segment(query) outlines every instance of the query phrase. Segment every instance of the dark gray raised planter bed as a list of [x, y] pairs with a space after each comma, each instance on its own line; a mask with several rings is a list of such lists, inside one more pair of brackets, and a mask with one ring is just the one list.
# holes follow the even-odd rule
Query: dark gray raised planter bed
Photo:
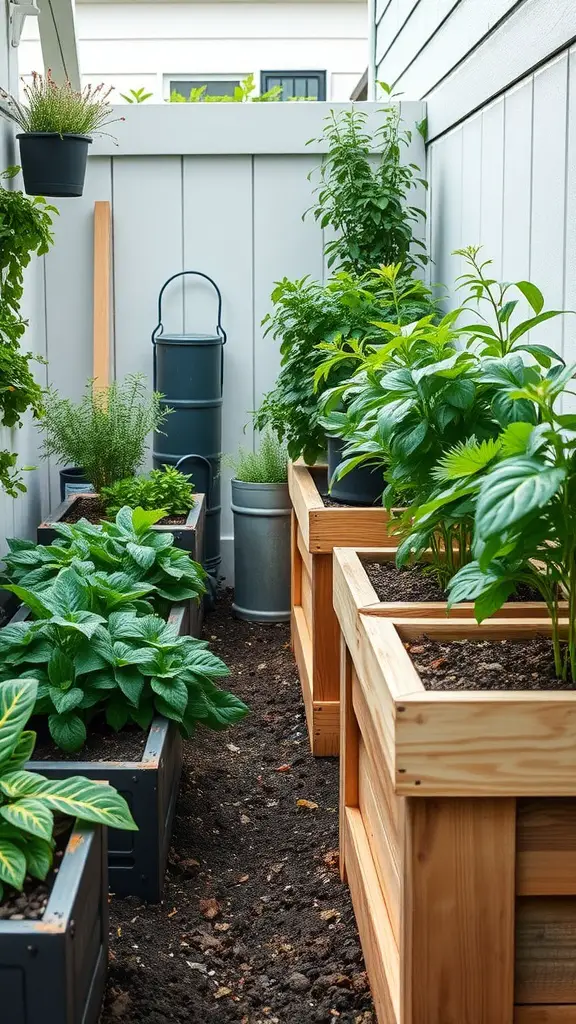
[[77, 825], [70, 838], [42, 919], [38, 921], [0, 921], [0, 992], [2, 1003], [0, 1018], [4, 1024], [98, 1024], [105, 985], [108, 954], [108, 888], [106, 846], [106, 828]]
[[[133, 896], [152, 902], [158, 902], [162, 897], [165, 873], [182, 764], [182, 740], [176, 724], [158, 715], [154, 720], [150, 728], [144, 752], [140, 761], [113, 762], [72, 760], [68, 761], [30, 761], [26, 766], [28, 770], [35, 770], [49, 778], [65, 778], [78, 775], [107, 782], [115, 787], [126, 799], [139, 829], [138, 833], [110, 829], [108, 837], [108, 858], [110, 890], [118, 896]], [[181, 634], [185, 632], [187, 606], [179, 605], [173, 611], [169, 620], [178, 622]]]
[[[152, 529], [161, 532], [171, 532], [174, 536], [176, 546], [187, 551], [193, 560], [203, 564], [204, 560], [205, 500], [205, 494], [195, 494], [195, 506], [189, 513], [185, 525], [155, 525]], [[98, 495], [92, 493], [74, 494], [64, 501], [37, 527], [37, 544], [50, 544], [58, 537], [53, 524], [62, 522], [79, 499], [98, 500]], [[204, 602], [192, 601], [190, 605], [188, 634], [198, 637], [202, 628], [204, 609]]]

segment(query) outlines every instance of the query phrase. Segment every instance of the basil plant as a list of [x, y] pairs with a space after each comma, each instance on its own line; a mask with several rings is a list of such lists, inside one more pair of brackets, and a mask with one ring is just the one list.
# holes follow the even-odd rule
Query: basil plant
[[151, 603], [140, 610], [154, 610], [167, 618], [172, 603], [200, 598], [205, 592], [206, 571], [190, 558], [187, 552], [175, 546], [173, 533], [150, 529], [166, 514], [163, 509], [149, 511], [124, 506], [117, 514], [114, 522], [105, 521], [96, 526], [84, 519], [75, 524], [60, 523], [53, 526], [60, 538], [50, 545], [38, 545], [28, 540], [8, 539], [9, 551], [5, 557], [4, 582], [36, 589], [50, 585], [62, 568], [69, 567], [86, 576], [98, 574], [103, 587], [108, 576], [108, 587], [126, 596], [131, 588], [145, 593]]
[[27, 875], [40, 880], [46, 879], [52, 865], [55, 842], [53, 837], [55, 825], [54, 815], [65, 815], [80, 821], [133, 831], [137, 829], [125, 799], [112, 787], [79, 776], [60, 780], [49, 780], [39, 774], [25, 770], [24, 766], [33, 754], [36, 734], [25, 727], [37, 703], [38, 683], [31, 678], [4, 681], [0, 685], [0, 901], [3, 897], [5, 885], [21, 891]]
[[242, 701], [215, 685], [214, 680], [229, 674], [226, 665], [208, 649], [207, 643], [188, 636], [179, 636], [176, 626], [153, 614], [140, 615], [131, 607], [110, 612], [106, 618], [94, 610], [94, 583], [70, 567], [62, 570], [51, 585], [30, 589], [17, 585], [6, 586], [30, 609], [33, 619], [11, 623], [0, 631], [0, 680], [18, 676], [38, 680], [35, 714], [47, 716], [50, 733], [57, 746], [71, 753], [80, 750], [86, 741], [87, 727], [96, 714], [103, 713], [109, 726], [118, 731], [131, 721], [146, 730], [157, 713], [177, 722], [183, 735], [189, 735], [198, 721], [214, 729], [222, 729], [244, 717], [248, 709]]

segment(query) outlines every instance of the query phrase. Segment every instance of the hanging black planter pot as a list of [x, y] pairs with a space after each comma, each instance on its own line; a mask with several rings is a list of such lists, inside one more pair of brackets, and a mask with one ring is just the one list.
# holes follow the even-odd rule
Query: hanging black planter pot
[[85, 177], [88, 147], [92, 140], [88, 135], [30, 132], [18, 134], [20, 157], [25, 190], [28, 195], [37, 195], [55, 197], [77, 197], [82, 195]]

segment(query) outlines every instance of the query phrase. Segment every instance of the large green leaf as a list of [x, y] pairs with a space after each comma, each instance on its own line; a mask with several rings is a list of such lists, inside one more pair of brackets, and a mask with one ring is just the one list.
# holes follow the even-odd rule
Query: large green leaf
[[53, 704], [56, 711], [59, 715], [72, 711], [82, 704], [83, 696], [83, 690], [78, 687], [73, 687], [65, 691], [59, 689], [51, 685], [49, 692]]
[[40, 790], [36, 793], [35, 798], [54, 811], [88, 822], [104, 824], [111, 827], [135, 831], [137, 828], [125, 800], [113, 787], [81, 777], [74, 777], [63, 780], [43, 780]]
[[30, 610], [35, 617], [39, 619], [47, 619], [51, 617], [52, 612], [40, 595], [33, 591], [15, 584], [3, 584], [3, 589], [14, 593]]
[[29, 679], [9, 681], [0, 684], [0, 766], [9, 761], [14, 752], [26, 724], [32, 712], [36, 700], [38, 687], [35, 681]]
[[36, 732], [32, 730], [24, 730], [21, 734], [11, 756], [2, 767], [3, 772], [12, 772], [17, 770], [30, 759], [33, 753], [36, 741]]
[[49, 731], [56, 745], [61, 749], [69, 753], [75, 752], [81, 749], [86, 740], [86, 727], [80, 716], [72, 712], [61, 714], [53, 714], [48, 716]]
[[482, 485], [476, 508], [476, 524], [477, 536], [482, 540], [501, 535], [511, 526], [544, 507], [560, 489], [566, 476], [566, 469], [550, 466], [537, 458], [521, 457], [504, 461], [488, 474]]
[[151, 684], [151, 688], [164, 702], [172, 711], [177, 713], [181, 719], [184, 715], [188, 703], [189, 695], [188, 688], [185, 682], [180, 678], [176, 678], [169, 681], [152, 677]]
[[146, 510], [139, 506], [132, 511], [132, 524], [136, 533], [140, 535], [158, 522], [166, 516], [166, 509]]
[[141, 569], [146, 570], [150, 569], [154, 563], [156, 558], [156, 552], [153, 548], [133, 543], [128, 543], [127, 550], [131, 557]]
[[16, 889], [21, 890], [23, 886], [26, 873], [26, 858], [22, 850], [13, 842], [7, 839], [0, 837], [0, 880]]
[[53, 832], [53, 814], [49, 807], [32, 797], [21, 799], [15, 802], [0, 807], [0, 814], [4, 820], [25, 832], [46, 840], [50, 840]]
[[28, 836], [26, 842], [24, 849], [27, 865], [27, 871], [31, 876], [40, 880], [45, 880], [52, 865], [53, 856], [52, 843], [34, 836]]
[[11, 799], [18, 799], [32, 795], [38, 790], [38, 775], [34, 772], [23, 770], [14, 770], [5, 772], [0, 777], [0, 791], [5, 795]]

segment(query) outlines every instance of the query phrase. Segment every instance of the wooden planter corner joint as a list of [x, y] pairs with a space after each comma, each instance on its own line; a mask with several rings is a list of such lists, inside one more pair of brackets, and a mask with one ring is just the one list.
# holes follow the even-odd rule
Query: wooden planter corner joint
[[364, 544], [374, 546], [394, 542], [387, 538], [388, 512], [382, 508], [325, 506], [319, 489], [326, 487], [327, 468], [323, 466], [310, 467], [297, 463], [289, 465], [289, 490], [293, 508], [292, 519], [292, 575], [291, 620], [292, 642], [298, 667], [306, 713], [307, 726], [312, 752], [319, 756], [337, 755], [339, 748], [339, 671], [338, 626], [332, 603], [333, 576], [332, 551], [335, 546]]
[[439, 621], [379, 616], [353, 610], [338, 590], [334, 599], [341, 629], [341, 728], [340, 851], [342, 875], [349, 883], [379, 1022], [385, 1024], [565, 1024], [576, 1021], [576, 691], [426, 691], [402, 642], [423, 634], [442, 639], [522, 639], [551, 631], [548, 623], [530, 618], [492, 619], [481, 627], [462, 619]]

